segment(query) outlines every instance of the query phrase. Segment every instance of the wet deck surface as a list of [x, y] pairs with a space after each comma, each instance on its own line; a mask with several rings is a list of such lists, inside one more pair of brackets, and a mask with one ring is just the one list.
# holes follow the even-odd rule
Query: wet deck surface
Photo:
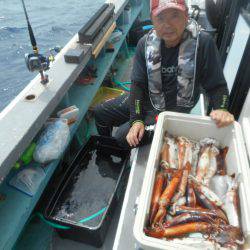
[[116, 245], [114, 249], [125, 250], [135, 249], [136, 243], [133, 234], [133, 230], [135, 215], [134, 207], [138, 196], [140, 193], [145, 171], [147, 160], [149, 153], [150, 149], [150, 145], [142, 146], [138, 151], [138, 155], [136, 155], [136, 150], [132, 151], [131, 156], [131, 160], [136, 160], [130, 165], [132, 165], [125, 196], [123, 199], [123, 196], [115, 210], [114, 215], [103, 245], [101, 248], [98, 248], [78, 242], [66, 239], [63, 239], [58, 236], [57, 233], [54, 233], [51, 248], [51, 250], [97, 250], [95, 249], [104, 250], [109, 250], [113, 249], [114, 241]]
[[60, 238], [57, 233], [54, 233], [51, 248], [49, 249], [54, 250], [98, 250], [96, 249], [103, 250], [110, 250], [113, 248], [114, 238], [115, 240], [116, 231], [119, 219], [122, 204], [122, 200], [117, 207], [116, 206], [115, 212], [104, 243], [102, 247], [101, 248], [97, 248], [89, 245], [74, 241]]

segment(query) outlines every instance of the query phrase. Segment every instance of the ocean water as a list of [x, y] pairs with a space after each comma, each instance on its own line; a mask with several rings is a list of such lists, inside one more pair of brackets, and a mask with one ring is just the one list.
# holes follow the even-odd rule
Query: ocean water
[[[9, 104], [14, 97], [32, 80], [37, 73], [33, 73], [29, 72], [26, 66], [24, 58], [25, 53], [32, 53], [32, 47], [30, 43], [24, 12], [22, 6], [21, 0], [0, 0], [0, 111]], [[40, 1], [36, 0], [25, 0], [26, 7], [35, 36], [40, 53], [48, 54], [49, 49], [58, 45], [63, 47], [72, 37], [89, 19], [92, 15], [106, 0], [66, 0], [62, 1], [56, 0], [51, 1], [47, 0]]]

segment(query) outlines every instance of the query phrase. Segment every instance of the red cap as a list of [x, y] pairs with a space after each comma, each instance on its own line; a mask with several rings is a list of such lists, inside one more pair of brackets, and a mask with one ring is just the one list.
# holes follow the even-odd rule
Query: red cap
[[185, 1], [186, 0], [151, 0], [151, 3], [150, 10], [153, 15], [156, 16], [161, 12], [166, 9], [171, 8], [177, 9], [185, 12], [186, 10], [187, 12], [187, 7]]

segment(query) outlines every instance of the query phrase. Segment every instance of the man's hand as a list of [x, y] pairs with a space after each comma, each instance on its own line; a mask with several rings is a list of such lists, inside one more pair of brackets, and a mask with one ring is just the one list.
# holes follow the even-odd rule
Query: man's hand
[[230, 113], [227, 111], [221, 110], [217, 109], [219, 110], [214, 110], [210, 113], [210, 117], [214, 120], [217, 126], [217, 127], [221, 128], [219, 127], [224, 127], [229, 125], [234, 122], [234, 116]]
[[128, 143], [132, 148], [132, 146], [136, 147], [138, 145], [142, 138], [144, 134], [145, 128], [144, 124], [140, 122], [135, 122], [130, 129], [129, 132], [126, 137]]

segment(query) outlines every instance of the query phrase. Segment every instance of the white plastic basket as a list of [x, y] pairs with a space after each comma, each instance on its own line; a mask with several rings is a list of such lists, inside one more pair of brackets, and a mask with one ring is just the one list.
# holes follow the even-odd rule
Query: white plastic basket
[[168, 241], [147, 236], [143, 230], [148, 219], [152, 192], [154, 184], [155, 174], [159, 164], [160, 152], [163, 142], [163, 136], [166, 130], [173, 135], [184, 136], [194, 140], [199, 140], [206, 137], [216, 138], [221, 144], [221, 146], [228, 146], [229, 148], [226, 160], [228, 174], [241, 173], [241, 182], [239, 186], [239, 191], [241, 214], [242, 229], [247, 242], [250, 242], [250, 188], [249, 165], [240, 125], [236, 122], [228, 127], [218, 129], [213, 121], [208, 117], [182, 114], [171, 112], [162, 112], [159, 116], [148, 160], [139, 203], [138, 210], [136, 216], [134, 228], [134, 235], [141, 248], [145, 250], [158, 249], [218, 249], [218, 244], [203, 240], [202, 238], [187, 238], [170, 240]]

